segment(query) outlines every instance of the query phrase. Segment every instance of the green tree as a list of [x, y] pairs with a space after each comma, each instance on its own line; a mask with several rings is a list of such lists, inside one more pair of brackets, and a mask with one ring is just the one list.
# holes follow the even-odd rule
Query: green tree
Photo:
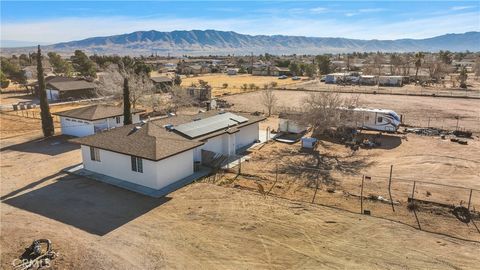
[[425, 56], [424, 53], [420, 52], [417, 52], [414, 57], [415, 57], [415, 64], [416, 70], [415, 77], [415, 81], [417, 81], [419, 69], [421, 68], [422, 64], [422, 62]]
[[46, 88], [43, 69], [40, 45], [38, 45], [37, 60], [37, 69], [38, 83], [40, 99], [41, 118], [42, 124], [42, 128], [44, 137], [54, 136], [54, 128], [53, 119], [50, 113], [48, 101], [47, 99]]
[[459, 76], [458, 78], [460, 83], [460, 87], [463, 88], [467, 88], [466, 82], [468, 77], [467, 71], [465, 67], [462, 67], [462, 70], [461, 68]]
[[61, 74], [65, 76], [69, 77], [73, 75], [73, 68], [70, 62], [68, 62], [65, 60], [61, 58], [61, 56], [54, 52], [49, 52], [48, 55], [50, 64], [52, 65], [54, 74], [58, 75]]
[[128, 78], [124, 77], [123, 96], [124, 116], [124, 125], [127, 125], [132, 124], [131, 109], [130, 98], [129, 83]]
[[0, 71], [0, 84], [2, 89], [4, 89], [8, 87], [10, 82], [2, 71]]
[[175, 85], [180, 86], [182, 82], [182, 80], [180, 76], [179, 75], [175, 75], [174, 82]]
[[324, 75], [330, 73], [331, 71], [331, 64], [330, 59], [328, 56], [324, 55], [319, 55], [315, 57], [315, 60], [317, 63], [320, 74]]
[[295, 62], [291, 62], [289, 66], [289, 68], [291, 72], [294, 76], [301, 75], [300, 72], [301, 74], [300, 65]]
[[80, 74], [82, 76], [92, 77], [96, 78], [96, 70], [95, 63], [91, 60], [88, 57], [85, 53], [80, 50], [76, 50], [73, 57], [72, 55], [72, 61], [74, 70]]

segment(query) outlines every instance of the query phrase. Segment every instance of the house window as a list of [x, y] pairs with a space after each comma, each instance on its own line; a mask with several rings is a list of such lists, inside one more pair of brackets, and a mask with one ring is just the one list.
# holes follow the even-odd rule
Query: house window
[[383, 117], [378, 117], [377, 121], [378, 123], [382, 123], [383, 119]]
[[116, 122], [116, 124], [120, 124], [121, 123], [121, 119], [120, 116], [116, 116], [115, 118]]
[[92, 161], [96, 161], [100, 162], [100, 158], [99, 149], [94, 147], [90, 147], [90, 156]]
[[143, 173], [143, 160], [140, 158], [139, 157], [131, 156], [131, 163], [132, 171], [139, 172], [139, 173]]

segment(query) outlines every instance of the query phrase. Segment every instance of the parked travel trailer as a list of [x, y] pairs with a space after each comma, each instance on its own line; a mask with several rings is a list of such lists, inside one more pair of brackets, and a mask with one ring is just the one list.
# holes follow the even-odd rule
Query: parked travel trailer
[[404, 80], [403, 76], [379, 76], [378, 81], [378, 85], [381, 86], [403, 86], [403, 80]]
[[400, 116], [395, 112], [391, 110], [381, 109], [357, 108], [352, 109], [354, 114], [355, 123], [351, 123], [357, 128], [371, 130], [384, 131], [389, 132], [393, 132], [397, 131], [401, 123]]

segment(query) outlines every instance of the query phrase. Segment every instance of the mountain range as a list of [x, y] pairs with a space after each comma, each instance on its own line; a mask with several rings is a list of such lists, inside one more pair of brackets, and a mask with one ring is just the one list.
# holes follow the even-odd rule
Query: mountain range
[[[153, 30], [149, 31], [139, 31], [127, 34], [99, 37], [94, 37], [76, 41], [63, 42], [42, 47], [46, 51], [55, 51], [61, 53], [71, 53], [78, 48], [90, 54], [149, 55], [153, 53], [177, 55], [198, 55], [257, 54], [269, 53], [274, 54], [310, 54], [355, 52], [370, 52], [374, 51], [393, 52], [436, 51], [442, 50], [459, 51], [480, 51], [480, 32], [468, 32], [461, 34], [447, 34], [430, 38], [420, 39], [368, 40], [340, 38], [273, 35], [247, 35], [229, 31], [201, 30], [163, 32]], [[8, 54], [32, 51], [34, 47], [24, 47], [20, 48], [2, 48], [2, 54]]]

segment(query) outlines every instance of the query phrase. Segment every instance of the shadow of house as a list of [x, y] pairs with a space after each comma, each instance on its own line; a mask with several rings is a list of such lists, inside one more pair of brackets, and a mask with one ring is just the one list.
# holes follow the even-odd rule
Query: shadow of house
[[15, 197], [4, 200], [2, 202], [14, 207], [34, 213], [75, 227], [92, 234], [102, 236], [112, 231], [137, 218], [171, 199], [165, 197], [157, 199], [145, 196], [106, 184], [76, 176], [68, 175], [59, 178], [57, 182], [34, 190]]
[[79, 145], [71, 143], [68, 140], [75, 137], [64, 135], [57, 135], [52, 137], [35, 139], [27, 142], [12, 145], [1, 148], [0, 152], [9, 151], [14, 151], [32, 153], [37, 153], [46, 155], [53, 156], [61, 154], [75, 150], [80, 149]]

